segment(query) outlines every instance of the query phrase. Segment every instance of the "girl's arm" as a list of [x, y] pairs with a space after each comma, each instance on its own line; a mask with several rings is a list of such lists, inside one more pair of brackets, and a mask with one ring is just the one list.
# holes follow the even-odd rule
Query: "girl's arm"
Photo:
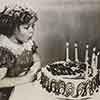
[[3, 87], [10, 87], [18, 85], [25, 84], [29, 82], [35, 81], [37, 78], [37, 74], [40, 72], [41, 68], [40, 58], [38, 54], [39, 53], [36, 53], [33, 55], [34, 63], [30, 70], [25, 76], [17, 77], [6, 77], [0, 80], [0, 88]]
[[32, 81], [33, 74], [32, 73], [28, 73], [27, 75], [20, 77], [6, 77], [0, 80], [0, 88], [5, 87], [10, 87], [18, 85], [25, 84]]
[[41, 64], [39, 55], [36, 51], [36, 54], [35, 52], [33, 56], [34, 64], [31, 68], [29, 72], [29, 73], [33, 73], [33, 77], [32, 81], [38, 80], [36, 79], [39, 78], [39, 73], [41, 70]]
[[39, 69], [40, 71], [41, 67], [40, 58], [37, 52], [33, 55], [33, 57], [34, 63], [30, 70], [31, 71], [35, 73], [38, 72]]

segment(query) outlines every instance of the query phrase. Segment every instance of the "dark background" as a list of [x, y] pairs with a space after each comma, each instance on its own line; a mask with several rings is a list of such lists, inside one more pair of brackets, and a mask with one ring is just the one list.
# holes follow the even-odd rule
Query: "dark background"
[[100, 3], [99, 1], [81, 0], [48, 0], [43, 2], [40, 0], [41, 2], [37, 2], [37, 4], [40, 8], [39, 13], [38, 11], [39, 20], [36, 27], [36, 31], [35, 38], [37, 41], [39, 48], [40, 55], [42, 64], [44, 66], [49, 63], [51, 63], [58, 60], [64, 60], [65, 58], [65, 45], [66, 41], [69, 41], [71, 43], [70, 46], [70, 58], [73, 59], [74, 59], [74, 43], [76, 40], [79, 44], [79, 59], [83, 61], [84, 61], [85, 51], [85, 47], [86, 43], [89, 43], [90, 45], [90, 50], [89, 55], [91, 59], [91, 52], [92, 48], [96, 46], [98, 52], [100, 49], [100, 7]]

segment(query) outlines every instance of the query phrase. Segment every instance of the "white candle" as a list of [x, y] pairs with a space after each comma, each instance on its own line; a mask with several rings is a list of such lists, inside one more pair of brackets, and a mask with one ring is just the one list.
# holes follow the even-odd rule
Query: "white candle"
[[88, 56], [88, 51], [89, 45], [86, 45], [86, 49], [85, 58], [85, 63], [88, 64], [89, 57]]
[[86, 47], [85, 58], [86, 69], [85, 76], [87, 79], [88, 77], [88, 70], [89, 62], [88, 64], [89, 56], [88, 58], [89, 50], [88, 52], [89, 45], [87, 43]]
[[75, 61], [78, 62], [79, 62], [78, 57], [78, 47], [77, 43], [74, 44], [75, 48]]
[[95, 55], [96, 48], [93, 48], [93, 52], [92, 57], [91, 67], [93, 68], [93, 75], [94, 77], [97, 73], [96, 62], [96, 53]]
[[97, 69], [98, 66], [98, 57], [100, 54], [100, 52], [98, 52], [96, 56], [96, 60], [95, 63]]
[[70, 61], [69, 60], [69, 42], [66, 42], [66, 62]]
[[96, 55], [95, 54], [96, 48], [93, 48], [92, 60], [91, 65], [94, 66], [95, 65]]

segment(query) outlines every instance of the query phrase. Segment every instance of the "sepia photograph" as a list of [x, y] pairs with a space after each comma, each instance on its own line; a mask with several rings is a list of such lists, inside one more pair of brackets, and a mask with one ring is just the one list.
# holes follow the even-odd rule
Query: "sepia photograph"
[[100, 96], [100, 0], [0, 0], [0, 100], [99, 100]]

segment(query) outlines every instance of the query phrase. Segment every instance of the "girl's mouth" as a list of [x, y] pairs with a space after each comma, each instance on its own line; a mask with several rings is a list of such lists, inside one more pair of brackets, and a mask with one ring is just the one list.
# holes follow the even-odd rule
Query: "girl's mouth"
[[31, 35], [28, 39], [28, 40], [32, 39], [32, 37]]

